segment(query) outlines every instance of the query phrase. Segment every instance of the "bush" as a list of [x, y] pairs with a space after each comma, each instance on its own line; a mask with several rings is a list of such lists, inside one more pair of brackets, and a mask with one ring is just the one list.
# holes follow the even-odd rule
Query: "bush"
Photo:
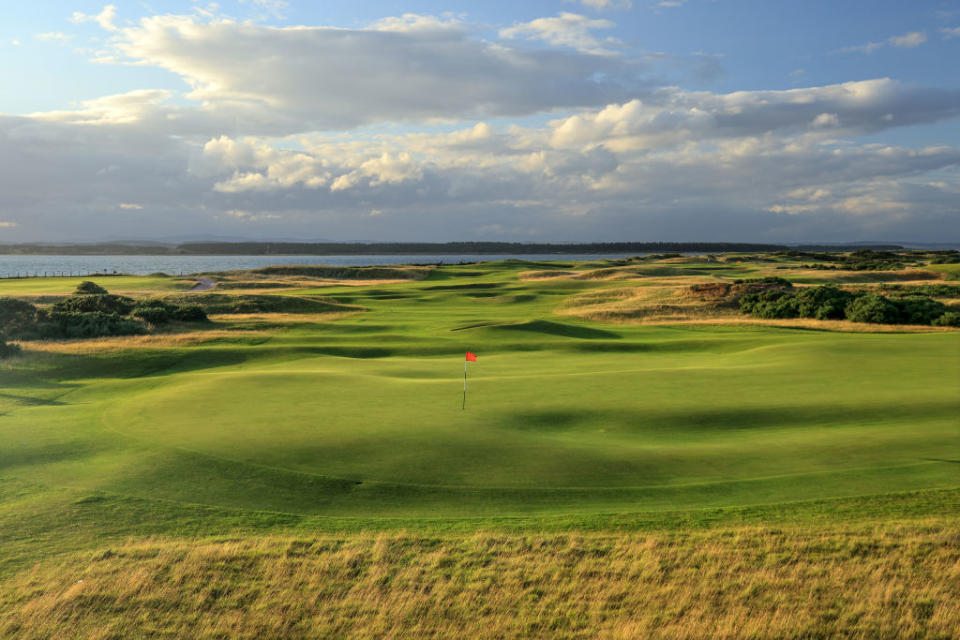
[[933, 320], [931, 324], [934, 326], [955, 327], [960, 327], [960, 313], [951, 311], [945, 313]]
[[171, 319], [172, 315], [170, 311], [166, 308], [158, 306], [137, 306], [132, 310], [131, 315], [144, 321], [154, 325], [161, 324], [166, 324]]
[[38, 328], [41, 337], [54, 339], [61, 338], [90, 338], [123, 335], [134, 335], [146, 333], [146, 326], [141, 322], [115, 314], [99, 312], [69, 312], [53, 311]]
[[899, 309], [888, 299], [878, 294], [866, 294], [855, 298], [846, 306], [845, 311], [847, 319], [858, 322], [885, 324], [896, 324], [900, 318]]
[[759, 292], [745, 294], [740, 300], [740, 308], [741, 312], [754, 315], [761, 318], [770, 319], [795, 318], [799, 316], [799, 311], [796, 297], [790, 293], [779, 289], [772, 289]]
[[845, 309], [855, 297], [852, 293], [828, 285], [824, 286], [804, 289], [797, 293], [798, 310], [799, 316], [818, 319], [843, 319], [845, 315]]
[[890, 292], [898, 296], [912, 296], [919, 295], [935, 297], [952, 298], [960, 297], [960, 286], [956, 285], [942, 284], [912, 285], [905, 285], [890, 284], [882, 286], [885, 292]]
[[928, 325], [948, 311], [948, 307], [944, 304], [927, 297], [919, 296], [912, 296], [893, 300], [892, 302], [899, 312], [901, 322], [907, 324], [913, 324]]
[[751, 284], [756, 283], [787, 288], [793, 288], [793, 285], [790, 281], [780, 277], [763, 277], [765, 278], [743, 279], [738, 279], [734, 281], [734, 284]]
[[20, 345], [13, 343], [9, 343], [3, 340], [0, 340], [0, 359], [9, 358], [19, 354], [21, 350]]
[[141, 319], [151, 324], [165, 324], [173, 318], [178, 307], [158, 299], [140, 301], [135, 308], [131, 311], [131, 315]]
[[0, 298], [0, 332], [8, 338], [30, 339], [38, 337], [37, 326], [41, 313], [39, 309], [30, 303], [12, 298]]
[[96, 312], [108, 314], [128, 315], [137, 303], [128, 297], [111, 294], [87, 294], [85, 295], [71, 297], [54, 304], [52, 308], [53, 312], [82, 313]]
[[82, 281], [77, 287], [75, 293], [81, 295], [99, 295], [106, 294], [109, 292], [104, 288], [91, 281]]
[[943, 252], [935, 252], [939, 255], [936, 255], [931, 262], [931, 264], [956, 264], [960, 263], [960, 252], [953, 250]]
[[208, 317], [202, 307], [199, 305], [191, 304], [193, 305], [183, 305], [176, 308], [172, 314], [173, 319], [186, 322], [201, 322], [208, 321]]

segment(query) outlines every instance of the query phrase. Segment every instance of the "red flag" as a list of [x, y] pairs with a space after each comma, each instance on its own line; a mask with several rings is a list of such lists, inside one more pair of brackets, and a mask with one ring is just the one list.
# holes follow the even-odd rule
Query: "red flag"
[[471, 352], [467, 352], [466, 355], [466, 361], [477, 361], [477, 356]]

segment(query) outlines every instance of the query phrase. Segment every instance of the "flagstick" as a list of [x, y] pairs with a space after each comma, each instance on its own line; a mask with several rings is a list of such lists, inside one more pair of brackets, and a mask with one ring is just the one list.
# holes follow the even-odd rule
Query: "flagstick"
[[466, 389], [467, 375], [467, 362], [465, 359], [464, 364], [464, 378], [463, 395], [462, 410], [465, 410]]

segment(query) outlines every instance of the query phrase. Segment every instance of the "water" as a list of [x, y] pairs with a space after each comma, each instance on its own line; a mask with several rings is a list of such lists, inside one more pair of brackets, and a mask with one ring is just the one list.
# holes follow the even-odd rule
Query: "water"
[[45, 275], [87, 275], [109, 273], [140, 275], [162, 272], [172, 275], [251, 269], [274, 265], [317, 265], [356, 266], [398, 264], [422, 264], [433, 263], [456, 264], [462, 262], [495, 261], [510, 259], [538, 261], [556, 260], [561, 261], [621, 258], [639, 254], [536, 254], [508, 255], [500, 254], [478, 255], [442, 254], [420, 255], [351, 255], [329, 256], [305, 255], [209, 256], [159, 256], [137, 255], [133, 256], [55, 255], [0, 255], [0, 278]]

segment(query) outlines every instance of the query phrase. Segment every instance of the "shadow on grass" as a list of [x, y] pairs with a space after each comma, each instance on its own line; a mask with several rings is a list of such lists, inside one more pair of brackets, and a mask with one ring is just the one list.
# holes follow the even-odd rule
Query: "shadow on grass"
[[[806, 426], [824, 428], [840, 425], [860, 424], [867, 426], [888, 421], [950, 419], [960, 413], [960, 404], [956, 401], [938, 401], [911, 404], [899, 403], [854, 407], [835, 404], [806, 406], [711, 408], [699, 408], [668, 410], [601, 410], [581, 409], [518, 412], [505, 415], [501, 424], [515, 430], [556, 431], [602, 428], [622, 432], [702, 432], [744, 429], [768, 429]], [[945, 460], [937, 460], [943, 462], [960, 462]]]
[[56, 400], [32, 397], [2, 392], [0, 392], [0, 398], [4, 398], [12, 400], [26, 406], [63, 406], [67, 404]]
[[536, 320], [517, 324], [506, 324], [489, 327], [494, 330], [528, 332], [565, 337], [596, 340], [601, 339], [618, 339], [622, 336], [616, 332], [570, 324], [566, 324], [543, 320]]

